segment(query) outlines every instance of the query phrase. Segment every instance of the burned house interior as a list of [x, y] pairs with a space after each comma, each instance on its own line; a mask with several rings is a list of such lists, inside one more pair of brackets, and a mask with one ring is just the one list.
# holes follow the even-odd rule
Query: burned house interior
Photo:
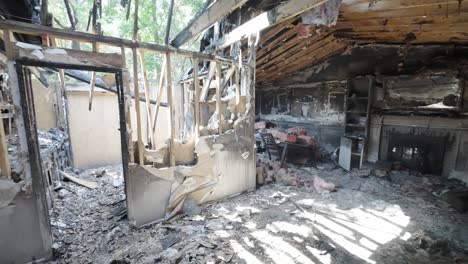
[[21, 0], [0, 2], [0, 104], [2, 121], [0, 125], [0, 263], [278, 263], [325, 264], [344, 263], [468, 263], [468, 2], [464, 0], [176, 0]]

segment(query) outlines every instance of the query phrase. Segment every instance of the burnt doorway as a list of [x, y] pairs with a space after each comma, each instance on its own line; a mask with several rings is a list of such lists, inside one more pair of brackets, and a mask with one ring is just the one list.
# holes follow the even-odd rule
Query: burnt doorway
[[129, 150], [128, 152], [127, 130], [125, 114], [125, 100], [122, 73], [122, 69], [113, 67], [57, 63], [25, 59], [20, 59], [15, 62], [16, 71], [18, 83], [18, 91], [19, 105], [22, 107], [20, 113], [24, 122], [24, 130], [30, 167], [29, 169], [32, 181], [32, 188], [33, 196], [37, 198], [39, 211], [41, 211], [41, 221], [44, 227], [44, 237], [51, 237], [50, 215], [48, 214], [50, 206], [48, 202], [47, 193], [50, 177], [44, 170], [40, 150], [41, 146], [38, 138], [37, 121], [35, 113], [34, 98], [31, 80], [31, 69], [35, 67], [52, 69], [56, 70], [63, 69], [94, 72], [100, 72], [114, 74], [115, 78], [118, 107], [119, 121], [120, 142], [122, 157], [122, 165], [123, 183], [126, 184], [125, 180], [128, 174]]

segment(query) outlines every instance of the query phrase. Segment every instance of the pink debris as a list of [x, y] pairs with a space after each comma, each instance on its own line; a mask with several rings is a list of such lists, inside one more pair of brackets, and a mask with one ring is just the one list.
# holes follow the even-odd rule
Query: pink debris
[[303, 135], [307, 135], [307, 132], [304, 127], [291, 127], [293, 128], [289, 128], [284, 131], [287, 133], [289, 133], [294, 134], [298, 136]]
[[271, 122], [265, 121], [260, 121], [255, 123], [255, 129], [258, 130], [266, 129], [268, 128], [275, 127], [275, 124]]
[[283, 142], [287, 142], [294, 143], [297, 141], [297, 136], [293, 134], [288, 134], [277, 129], [270, 129], [269, 132], [276, 138]]
[[256, 131], [258, 129], [266, 129], [266, 122], [264, 121], [260, 121], [262, 122], [257, 122], [255, 123], [255, 127]]
[[329, 192], [336, 191], [336, 189], [335, 184], [326, 181], [318, 176], [314, 176], [313, 185], [315, 189], [318, 193], [321, 193], [325, 191], [331, 191]]
[[298, 23], [297, 27], [296, 25], [297, 35], [298, 39], [305, 39], [311, 36], [311, 26], [309, 25], [305, 25], [301, 23]]
[[287, 134], [286, 140], [284, 141], [288, 142], [295, 143], [297, 142], [297, 136], [293, 134]]
[[316, 146], [317, 144], [317, 142], [315, 138], [305, 135], [299, 135], [298, 138], [298, 142], [305, 145], [310, 146]]

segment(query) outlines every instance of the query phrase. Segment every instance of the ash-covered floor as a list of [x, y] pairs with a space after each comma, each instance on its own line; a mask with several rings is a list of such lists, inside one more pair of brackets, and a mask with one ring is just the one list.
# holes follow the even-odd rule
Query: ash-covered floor
[[[54, 193], [54, 205], [51, 215], [54, 237], [54, 259], [51, 263], [273, 263], [281, 264], [300, 263], [468, 263], [468, 215], [459, 213], [447, 204], [441, 195], [454, 182], [441, 180], [437, 176], [416, 176], [398, 171], [364, 170], [346, 172], [331, 163], [299, 168], [292, 165], [286, 170], [276, 168], [274, 163], [263, 160], [257, 164], [264, 166], [268, 183], [252, 192], [199, 207], [189, 202], [184, 209], [186, 213], [168, 221], [138, 229], [131, 226], [122, 211], [124, 189], [121, 167], [116, 166], [84, 171], [78, 177], [98, 182], [99, 188], [88, 189], [71, 182], [64, 182], [62, 190]], [[337, 185], [337, 191], [317, 193], [313, 185], [314, 175]], [[107, 172], [100, 178], [93, 173], [103, 169]]]

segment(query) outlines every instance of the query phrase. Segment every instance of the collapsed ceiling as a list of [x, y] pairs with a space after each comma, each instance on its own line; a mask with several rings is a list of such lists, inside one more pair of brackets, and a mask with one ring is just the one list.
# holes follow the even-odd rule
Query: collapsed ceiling
[[357, 44], [380, 43], [403, 44], [468, 44], [468, 36], [465, 31], [468, 26], [468, 5], [467, 1], [423, 0], [403, 0], [399, 1], [383, 0], [372, 1], [366, 0], [344, 0], [339, 7], [339, 14], [336, 24], [331, 26], [311, 26], [305, 29], [308, 35], [304, 35], [300, 16], [290, 19], [279, 24], [262, 33], [261, 41], [257, 53], [257, 73], [256, 77], [258, 83], [268, 83], [279, 79], [317, 63], [335, 54], [341, 53], [349, 47]]

